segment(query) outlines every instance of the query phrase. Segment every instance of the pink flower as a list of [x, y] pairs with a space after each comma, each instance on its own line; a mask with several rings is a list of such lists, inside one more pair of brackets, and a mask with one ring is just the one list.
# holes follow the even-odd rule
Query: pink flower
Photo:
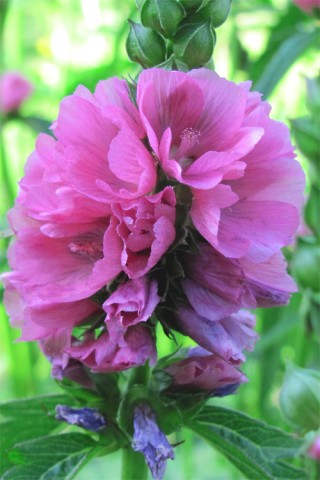
[[154, 159], [140, 140], [144, 134], [137, 111], [130, 99], [127, 83], [114, 78], [99, 83], [93, 96], [85, 87], [79, 87], [74, 94], [62, 100], [58, 118], [53, 127], [53, 131], [58, 140], [56, 147], [56, 162], [61, 169], [64, 182], [72, 186], [79, 192], [95, 200], [105, 203], [122, 199], [130, 199], [137, 198], [149, 192], [154, 188], [156, 181], [156, 165]]
[[108, 223], [86, 225], [85, 231], [79, 233], [75, 231], [73, 235], [51, 238], [41, 232], [41, 228], [24, 228], [18, 232], [17, 238], [9, 250], [9, 263], [14, 272], [7, 274], [11, 282], [24, 296], [29, 303], [35, 304], [40, 303], [68, 302], [86, 298], [95, 293], [118, 274], [121, 270], [120, 260], [121, 250], [120, 241], [115, 232], [115, 226], [111, 219]]
[[18, 110], [24, 102], [31, 94], [33, 90], [32, 84], [27, 80], [21, 74], [17, 72], [8, 72], [0, 76], [0, 112], [5, 113], [9, 113]]
[[[217, 395], [229, 393], [245, 378], [235, 367], [245, 360], [243, 350], [251, 351], [257, 338], [254, 317], [243, 309], [285, 304], [296, 286], [286, 272], [280, 249], [290, 242], [298, 226], [304, 180], [300, 166], [295, 160], [287, 128], [269, 118], [270, 108], [257, 93], [249, 92], [249, 84], [236, 85], [205, 69], [183, 73], [152, 69], [141, 73], [138, 83], [137, 106], [132, 99], [126, 82], [116, 79], [100, 82], [92, 95], [84, 86], [62, 101], [58, 118], [52, 127], [56, 139], [40, 134], [34, 151], [28, 160], [16, 204], [9, 214], [9, 223], [17, 237], [9, 249], [9, 261], [12, 272], [3, 275], [7, 290], [5, 301], [13, 322], [22, 328], [22, 340], [38, 340], [45, 354], [52, 360], [54, 376], [73, 378], [80, 383], [91, 385], [86, 372], [106, 373], [123, 370], [156, 360], [154, 312], [169, 326], [189, 336], [204, 349], [172, 367], [175, 387], [183, 389], [204, 389]], [[190, 249], [195, 240], [198, 249]]]
[[118, 224], [116, 228], [117, 235], [121, 238], [123, 246], [121, 256], [121, 264], [124, 272], [131, 278], [137, 278], [148, 272], [160, 259], [174, 241], [176, 235], [175, 226], [175, 205], [176, 203], [174, 191], [171, 187], [166, 187], [164, 190], [154, 195], [147, 196], [131, 202], [117, 204], [112, 207], [113, 212], [117, 220]]
[[67, 345], [71, 337], [71, 332], [74, 327], [103, 312], [99, 306], [91, 300], [87, 299], [76, 302], [37, 304], [28, 303], [20, 290], [17, 289], [15, 282], [9, 274], [1, 276], [5, 286], [4, 303], [11, 320], [13, 326], [22, 329], [22, 334], [20, 340], [29, 341], [44, 339], [57, 334], [60, 339], [58, 343]]
[[170, 324], [176, 329], [184, 334], [189, 336], [202, 347], [212, 353], [216, 354], [228, 362], [236, 365], [246, 361], [242, 350], [252, 351], [258, 336], [254, 331], [255, 321], [255, 317], [248, 312], [243, 310], [222, 319], [214, 321], [201, 315], [189, 305], [185, 305], [181, 303], [177, 303], [178, 312], [172, 315]]
[[303, 10], [307, 12], [312, 12], [312, 10], [317, 8], [320, 9], [320, 0], [293, 0], [293, 2]]
[[226, 257], [236, 258], [245, 257], [255, 262], [265, 261], [285, 245], [291, 242], [299, 223], [299, 209], [302, 204], [302, 194], [304, 186], [304, 176], [299, 165], [295, 160], [288, 129], [284, 125], [269, 119], [269, 105], [261, 101], [259, 94], [249, 92], [249, 83], [237, 85], [221, 78], [214, 72], [204, 69], [200, 69], [185, 73], [151, 69], [141, 73], [138, 84], [138, 105], [142, 120], [148, 135], [149, 142], [158, 158], [163, 169], [168, 176], [191, 187], [193, 195], [191, 216], [195, 226], [208, 242]]
[[106, 332], [102, 333], [98, 339], [95, 339], [93, 335], [89, 335], [82, 341], [73, 341], [72, 345], [67, 351], [71, 357], [80, 361], [94, 372], [102, 373], [106, 373], [114, 371], [119, 371], [142, 365], [148, 360], [150, 360], [150, 364], [154, 366], [156, 359], [156, 351], [153, 337], [147, 326], [139, 324], [128, 328], [125, 332], [120, 328], [113, 328], [110, 333]]
[[115, 292], [110, 295], [103, 305], [103, 308], [107, 314], [106, 321], [107, 326], [110, 323], [115, 322], [125, 330], [129, 327], [141, 322], [146, 322], [151, 316], [160, 300], [157, 291], [157, 281], [148, 281], [146, 277], [135, 280], [130, 280], [119, 286]]
[[207, 351], [199, 347], [189, 350], [187, 358], [174, 362], [165, 368], [165, 372], [172, 376], [172, 382], [168, 389], [173, 392], [189, 392], [206, 391], [209, 395], [216, 396], [224, 396], [233, 393], [240, 384], [247, 381], [246, 377], [236, 368], [218, 356]]
[[247, 308], [268, 307], [286, 304], [289, 300], [291, 293], [296, 291], [296, 284], [286, 272], [286, 264], [281, 253], [277, 253], [265, 262], [257, 264], [245, 259], [238, 260], [226, 258], [207, 244], [199, 243], [199, 253], [188, 253], [181, 255], [181, 262], [185, 272], [185, 277], [182, 281], [182, 287], [189, 301], [199, 314], [214, 321], [220, 320], [226, 316], [236, 312], [241, 308]]

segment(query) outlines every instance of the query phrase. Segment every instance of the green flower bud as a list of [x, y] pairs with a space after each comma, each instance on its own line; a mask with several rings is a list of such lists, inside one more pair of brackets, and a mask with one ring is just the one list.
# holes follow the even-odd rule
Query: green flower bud
[[320, 373], [315, 370], [300, 368], [293, 365], [289, 365], [286, 373], [284, 382], [280, 394], [280, 405], [282, 413], [288, 423], [300, 430], [317, 430], [320, 426]]
[[166, 37], [170, 37], [175, 34], [178, 28], [179, 24], [185, 16], [185, 10], [177, 0], [145, 0], [141, 9], [141, 21], [144, 26], [152, 28]]
[[177, 58], [187, 64], [191, 68], [197, 68], [206, 64], [212, 56], [216, 40], [215, 32], [211, 29], [210, 22], [207, 21], [202, 23], [191, 25], [186, 25], [179, 30], [173, 41], [173, 50]]
[[211, 23], [214, 28], [216, 28], [223, 24], [226, 20], [229, 14], [231, 4], [231, 0], [211, 0], [207, 6], [207, 7], [200, 11], [204, 15], [211, 18]]
[[303, 289], [311, 289], [315, 292], [320, 292], [319, 264], [320, 260], [320, 246], [314, 243], [310, 243], [302, 238], [298, 241], [298, 247], [294, 254], [292, 261], [292, 268], [293, 274], [299, 286]]
[[183, 6], [185, 8], [188, 10], [195, 9], [199, 10], [200, 9], [206, 6], [211, 0], [180, 0], [180, 2]]
[[129, 58], [134, 62], [138, 63], [144, 68], [149, 68], [159, 64], [165, 60], [166, 48], [164, 39], [157, 33], [151, 29], [129, 20], [130, 26], [130, 31], [126, 43], [126, 47]]
[[206, 5], [201, 7], [193, 14], [188, 16], [185, 23], [197, 23], [202, 21], [206, 21], [210, 20], [212, 27], [216, 28], [223, 24], [227, 18], [230, 10], [231, 0], [209, 0]]

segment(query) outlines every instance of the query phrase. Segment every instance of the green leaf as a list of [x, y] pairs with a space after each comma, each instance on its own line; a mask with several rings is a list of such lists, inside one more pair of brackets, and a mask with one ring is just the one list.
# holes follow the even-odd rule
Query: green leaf
[[302, 480], [306, 478], [305, 472], [281, 461], [280, 459], [294, 456], [298, 452], [302, 445], [301, 441], [276, 428], [267, 425], [244, 414], [232, 410], [219, 407], [206, 407], [195, 417], [185, 425], [206, 440], [229, 459], [239, 470], [251, 480], [256, 479], [262, 480], [271, 479], [283, 480], [292, 479]]
[[46, 133], [52, 135], [52, 131], [50, 129], [52, 122], [46, 120], [38, 117], [32, 116], [28, 116], [30, 117], [20, 117], [22, 121], [23, 121], [33, 129], [37, 133], [45, 132]]
[[31, 480], [70, 479], [74, 478], [77, 472], [94, 456], [98, 453], [97, 444], [91, 437], [85, 434], [75, 433], [68, 433], [57, 435], [39, 438], [19, 444], [11, 451], [10, 456], [14, 462], [20, 464], [10, 470], [3, 476], [3, 480]]
[[[312, 116], [304, 117], [291, 120], [291, 130], [295, 138], [295, 140], [301, 152], [313, 163], [316, 170], [320, 164], [320, 147], [318, 117], [317, 115]], [[315, 174], [316, 177], [316, 171]]]
[[1, 405], [0, 411], [1, 415], [0, 430], [1, 428], [1, 452], [0, 475], [4, 473], [12, 465], [8, 455], [8, 450], [18, 443], [40, 437], [48, 434], [58, 428], [61, 428], [61, 424], [54, 418], [54, 409], [57, 404], [71, 405], [73, 401], [69, 396], [63, 395], [53, 395], [10, 402]]
[[253, 89], [263, 93], [265, 98], [267, 98], [287, 71], [291, 66], [305, 50], [311, 46], [317, 44], [319, 34], [318, 30], [305, 33], [298, 33], [290, 37], [281, 44], [272, 57], [260, 76], [253, 85]]

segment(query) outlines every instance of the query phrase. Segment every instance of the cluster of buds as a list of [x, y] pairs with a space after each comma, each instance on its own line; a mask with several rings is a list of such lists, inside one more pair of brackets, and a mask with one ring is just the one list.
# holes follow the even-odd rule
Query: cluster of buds
[[148, 68], [161, 65], [171, 69], [186, 71], [191, 68], [198, 68], [202, 66], [210, 66], [216, 41], [215, 29], [224, 23], [229, 13], [231, 0], [137, 0], [137, 6], [140, 14], [141, 24], [130, 21], [130, 31], [127, 41], [127, 51], [131, 60], [138, 63], [144, 68]]

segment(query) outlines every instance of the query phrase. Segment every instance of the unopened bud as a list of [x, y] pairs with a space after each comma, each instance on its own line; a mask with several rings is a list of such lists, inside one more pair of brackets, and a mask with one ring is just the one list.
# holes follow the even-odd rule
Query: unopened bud
[[186, 25], [179, 30], [173, 41], [173, 50], [177, 58], [183, 61], [191, 68], [197, 68], [206, 64], [212, 56], [216, 40], [215, 32], [211, 29], [210, 22], [207, 21], [202, 23], [190, 25]]
[[185, 8], [189, 10], [194, 9], [198, 10], [206, 6], [211, 0], [180, 0], [180, 2], [183, 6]]
[[150, 28], [147, 28], [139, 24], [129, 20], [130, 26], [130, 31], [127, 40], [126, 47], [128, 55], [131, 60], [140, 64], [144, 68], [149, 68], [162, 63], [165, 59], [166, 48], [164, 39], [156, 32]]
[[319, 415], [320, 409], [320, 375], [316, 370], [306, 369], [290, 365], [287, 370], [283, 386], [280, 393], [280, 406], [284, 417], [290, 424], [301, 430], [317, 430], [320, 426], [320, 419]]
[[141, 9], [141, 18], [142, 24], [155, 30], [166, 37], [170, 37], [175, 34], [181, 21], [182, 21], [185, 16], [185, 10], [177, 0], [145, 0]]
[[223, 24], [226, 20], [228, 16], [230, 9], [231, 4], [231, 0], [211, 0], [205, 8], [201, 10], [202, 14], [211, 19], [211, 25], [216, 28]]

